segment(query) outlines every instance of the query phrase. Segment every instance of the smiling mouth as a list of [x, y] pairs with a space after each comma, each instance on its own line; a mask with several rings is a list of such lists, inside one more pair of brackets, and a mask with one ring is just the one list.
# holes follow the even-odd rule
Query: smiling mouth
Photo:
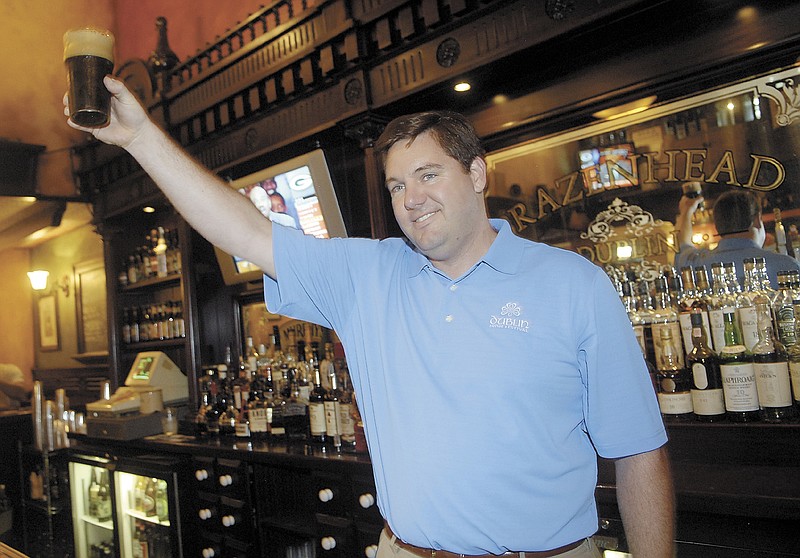
[[413, 222], [418, 224], [423, 222], [427, 220], [432, 216], [433, 216], [435, 212], [431, 212], [433, 213], [428, 213], [414, 220]]

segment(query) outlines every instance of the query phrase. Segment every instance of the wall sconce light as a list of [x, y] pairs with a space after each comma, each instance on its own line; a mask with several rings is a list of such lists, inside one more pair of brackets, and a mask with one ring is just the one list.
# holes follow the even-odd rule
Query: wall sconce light
[[31, 286], [34, 291], [39, 291], [47, 289], [47, 283], [49, 275], [49, 272], [44, 270], [28, 271], [27, 274], [31, 284]]
[[[27, 272], [33, 291], [43, 291], [47, 289], [47, 284], [49, 276], [49, 272], [45, 270], [37, 270], [35, 271]], [[57, 281], [53, 287], [57, 287], [63, 291], [65, 297], [69, 297], [70, 289], [70, 281], [68, 275], [65, 275]]]

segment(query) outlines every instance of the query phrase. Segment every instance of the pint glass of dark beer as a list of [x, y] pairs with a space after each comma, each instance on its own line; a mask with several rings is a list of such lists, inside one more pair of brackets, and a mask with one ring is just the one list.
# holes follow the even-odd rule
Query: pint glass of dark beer
[[107, 124], [109, 118], [110, 94], [103, 83], [104, 76], [112, 73], [114, 62], [113, 54], [114, 38], [108, 31], [91, 28], [80, 28], [67, 31], [64, 36], [64, 58], [67, 74], [70, 118], [77, 124], [87, 127], [99, 127]]

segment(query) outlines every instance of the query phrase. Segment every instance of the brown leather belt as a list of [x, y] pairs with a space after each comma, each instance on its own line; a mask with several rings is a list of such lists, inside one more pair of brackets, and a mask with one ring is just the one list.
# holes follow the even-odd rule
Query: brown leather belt
[[[499, 556], [494, 554], [474, 555], [469, 555], [459, 554], [448, 551], [431, 549], [420, 547], [406, 543], [396, 537], [386, 522], [384, 524], [384, 530], [386, 534], [393, 543], [400, 548], [409, 552], [421, 558], [496, 558]], [[505, 558], [548, 558], [553, 557], [577, 548], [587, 539], [582, 539], [571, 543], [551, 550], [539, 551], [509, 552], [499, 555]]]

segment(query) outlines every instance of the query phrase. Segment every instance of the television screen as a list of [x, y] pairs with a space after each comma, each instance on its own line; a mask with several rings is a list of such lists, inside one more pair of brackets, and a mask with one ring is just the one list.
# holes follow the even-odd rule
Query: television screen
[[634, 152], [633, 144], [627, 143], [612, 146], [584, 149], [579, 151], [580, 162], [586, 189], [589, 193], [604, 188], [624, 187], [633, 185], [629, 178], [632, 174], [632, 162], [630, 157]]
[[[305, 233], [321, 238], [345, 237], [346, 233], [338, 202], [323, 151], [319, 149], [229, 182], [230, 186], [249, 198], [262, 214], [267, 215], [274, 223], [300, 229]], [[263, 273], [255, 264], [235, 256], [229, 255], [215, 246], [217, 257], [224, 280], [227, 285], [259, 280]]]

